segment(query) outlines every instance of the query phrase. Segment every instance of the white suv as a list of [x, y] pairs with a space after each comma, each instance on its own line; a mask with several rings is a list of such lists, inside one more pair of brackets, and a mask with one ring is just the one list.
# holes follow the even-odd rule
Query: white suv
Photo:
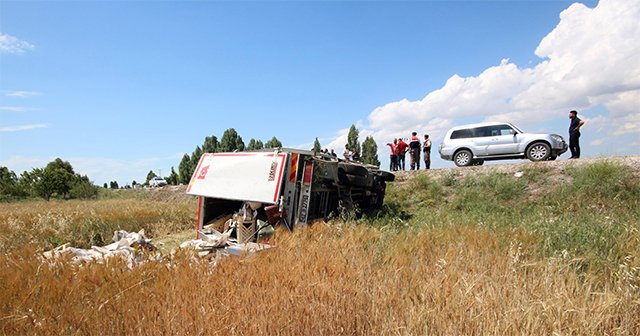
[[439, 148], [439, 152], [442, 159], [451, 160], [458, 166], [481, 165], [486, 160], [519, 159], [527, 158], [532, 161], [555, 160], [558, 156], [567, 151], [568, 146], [562, 137], [556, 134], [540, 134], [526, 133], [510, 123], [498, 122], [485, 123], [457, 126], [449, 130]]

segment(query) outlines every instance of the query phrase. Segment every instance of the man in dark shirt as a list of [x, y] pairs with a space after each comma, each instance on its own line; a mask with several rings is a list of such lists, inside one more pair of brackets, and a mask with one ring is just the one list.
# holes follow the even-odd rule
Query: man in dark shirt
[[411, 140], [409, 144], [411, 159], [411, 170], [419, 170], [420, 168], [420, 152], [421, 144], [419, 139], [417, 136], [417, 132], [412, 132], [412, 135]]
[[571, 120], [569, 130], [569, 148], [572, 155], [570, 159], [578, 159], [580, 156], [580, 152], [579, 139], [581, 134], [579, 129], [584, 125], [584, 121], [577, 117], [577, 111], [573, 110], [569, 112], [569, 119]]

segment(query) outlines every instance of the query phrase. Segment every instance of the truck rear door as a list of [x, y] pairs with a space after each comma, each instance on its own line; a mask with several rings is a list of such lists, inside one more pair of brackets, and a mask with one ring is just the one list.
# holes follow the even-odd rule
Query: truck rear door
[[283, 153], [256, 152], [254, 153], [207, 153], [203, 154], [187, 188], [187, 194], [232, 200], [249, 201], [271, 204], [277, 203], [281, 194], [283, 175], [287, 161], [288, 153]]

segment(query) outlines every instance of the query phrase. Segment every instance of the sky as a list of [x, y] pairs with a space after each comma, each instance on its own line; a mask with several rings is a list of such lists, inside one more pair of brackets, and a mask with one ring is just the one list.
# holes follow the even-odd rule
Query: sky
[[[348, 128], [355, 123], [362, 137], [374, 136], [383, 168], [387, 166], [389, 151], [385, 143], [396, 137], [408, 137], [412, 131], [430, 134], [436, 147], [451, 126], [488, 120], [513, 122], [525, 131], [557, 133], [567, 138], [568, 111], [576, 109], [586, 122], [581, 140], [583, 157], [640, 155], [640, 0], [566, 1], [88, 1], [0, 1], [0, 163], [19, 174], [59, 157], [70, 162], [78, 173], [86, 174], [97, 184], [115, 180], [121, 185], [144, 180], [149, 169], [164, 176], [209, 135], [221, 136], [225, 129], [234, 127], [247, 143], [251, 137], [265, 141], [276, 135], [285, 146], [309, 149], [317, 136], [325, 148], [343, 149]], [[454, 163], [440, 159], [436, 150], [432, 151], [432, 167], [452, 167]]]

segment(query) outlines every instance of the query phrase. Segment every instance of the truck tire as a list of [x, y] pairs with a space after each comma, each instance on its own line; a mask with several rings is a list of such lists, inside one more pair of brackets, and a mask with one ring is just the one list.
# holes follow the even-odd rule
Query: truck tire
[[393, 182], [395, 179], [395, 175], [389, 172], [383, 171], [378, 171], [378, 174], [383, 181], [388, 182]]

